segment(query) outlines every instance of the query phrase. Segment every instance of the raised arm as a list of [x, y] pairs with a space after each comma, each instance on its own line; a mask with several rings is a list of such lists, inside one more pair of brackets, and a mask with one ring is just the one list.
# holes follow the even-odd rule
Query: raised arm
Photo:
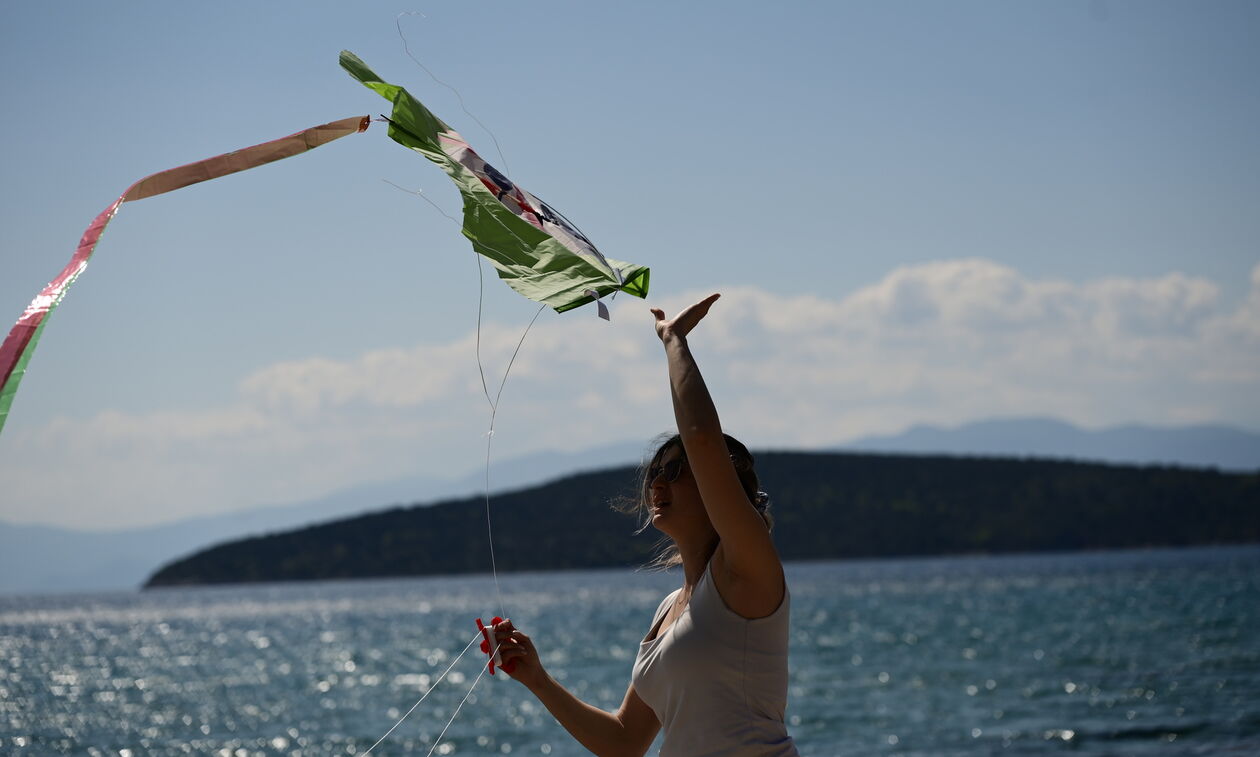
[[666, 351], [672, 400], [677, 426], [690, 468], [709, 518], [720, 539], [714, 565], [725, 572], [725, 576], [716, 575], [723, 598], [731, 609], [746, 617], [761, 617], [774, 611], [782, 600], [784, 583], [782, 565], [764, 520], [745, 494], [727, 448], [716, 408], [688, 344], [688, 336], [720, 296], [714, 293], [668, 320], [660, 309], [652, 309], [658, 334]]
[[503, 660], [516, 662], [512, 677], [526, 686], [570, 734], [589, 751], [602, 757], [642, 757], [647, 751], [660, 728], [657, 717], [635, 692], [633, 685], [629, 686], [619, 710], [610, 713], [581, 701], [546, 672], [529, 637], [513, 627], [510, 621], [504, 621], [494, 627]]

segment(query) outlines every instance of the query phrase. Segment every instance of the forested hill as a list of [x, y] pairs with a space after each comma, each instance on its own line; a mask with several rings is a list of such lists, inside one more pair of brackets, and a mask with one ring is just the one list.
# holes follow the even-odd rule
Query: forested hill
[[[1198, 469], [1120, 466], [1047, 460], [827, 453], [764, 452], [757, 455], [758, 470], [776, 516], [775, 539], [785, 560], [1065, 550], [1260, 542], [1260, 472], [1230, 474]], [[471, 498], [393, 509], [301, 529], [221, 544], [164, 566], [145, 586], [355, 578], [489, 571], [484, 499]], [[491, 502], [496, 560], [500, 571], [543, 570], [637, 565], [647, 561], [657, 537], [653, 531], [635, 537], [633, 519], [612, 510], [608, 502], [635, 491], [635, 470], [622, 468], [573, 476], [540, 486], [495, 496]]]

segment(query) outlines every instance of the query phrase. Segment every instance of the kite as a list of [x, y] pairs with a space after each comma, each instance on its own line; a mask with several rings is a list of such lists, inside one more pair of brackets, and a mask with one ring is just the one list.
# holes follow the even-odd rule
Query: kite
[[[456, 184], [463, 199], [463, 234], [470, 240], [475, 251], [490, 260], [503, 280], [521, 295], [563, 312], [621, 290], [638, 298], [648, 295], [649, 268], [604, 257], [585, 235], [553, 208], [517, 185], [485, 161], [458, 134], [401, 87], [384, 82], [353, 53], [342, 50], [339, 63], [355, 79], [393, 103], [387, 132], [394, 141], [425, 156], [444, 170]], [[603, 318], [607, 314], [599, 302]]]
[[313, 127], [285, 137], [154, 174], [137, 181], [95, 218], [84, 233], [69, 263], [30, 303], [0, 346], [0, 430], [2, 430], [19, 384], [38, 341], [49, 318], [69, 287], [84, 270], [105, 228], [124, 202], [135, 201], [249, 169], [302, 153], [347, 135], [366, 130], [369, 124], [369, 116], [344, 119]]

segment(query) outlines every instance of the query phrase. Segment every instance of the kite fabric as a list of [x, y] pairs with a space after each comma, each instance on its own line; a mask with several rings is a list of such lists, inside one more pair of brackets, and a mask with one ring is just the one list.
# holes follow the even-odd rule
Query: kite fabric
[[552, 306], [559, 313], [619, 291], [646, 298], [649, 281], [649, 268], [604, 257], [584, 235], [557, 211], [521, 188], [481, 158], [461, 136], [399, 86], [386, 83], [350, 51], [341, 52], [340, 63], [352, 77], [392, 102], [388, 133], [393, 140], [421, 154], [441, 167], [456, 184], [463, 199], [463, 232], [477, 252], [490, 260], [505, 283], [527, 298]]
[[151, 197], [297, 155], [347, 135], [367, 130], [370, 120], [368, 116], [344, 119], [313, 127], [285, 137], [154, 174], [137, 181], [94, 219], [83, 235], [69, 263], [35, 298], [23, 313], [0, 346], [0, 430], [2, 430], [19, 384], [48, 319], [69, 287], [85, 268], [105, 228], [123, 203]]

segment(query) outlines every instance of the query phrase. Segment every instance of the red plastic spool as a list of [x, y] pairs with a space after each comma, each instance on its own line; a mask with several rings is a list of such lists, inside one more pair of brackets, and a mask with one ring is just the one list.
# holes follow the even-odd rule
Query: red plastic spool
[[492, 636], [493, 627], [503, 621], [501, 617], [495, 616], [490, 622], [489, 626], [484, 624], [481, 618], [476, 618], [476, 624], [483, 637], [480, 647], [481, 651], [489, 656], [488, 671], [494, 676], [496, 666], [508, 674], [512, 674], [516, 667], [514, 661], [503, 663], [496, 649], [497, 645]]

